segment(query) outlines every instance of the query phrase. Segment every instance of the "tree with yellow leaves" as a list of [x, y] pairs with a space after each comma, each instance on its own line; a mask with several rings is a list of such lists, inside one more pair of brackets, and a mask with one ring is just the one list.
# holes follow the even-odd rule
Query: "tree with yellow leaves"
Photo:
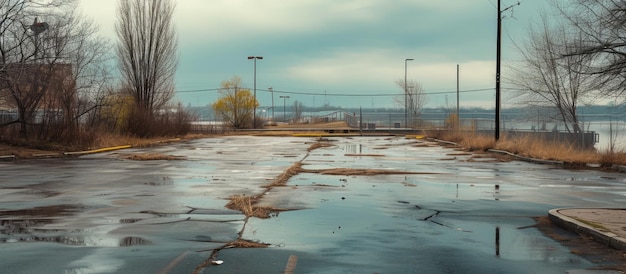
[[239, 129], [252, 127], [253, 123], [253, 113], [255, 108], [258, 107], [258, 103], [252, 94], [249, 89], [245, 89], [241, 87], [241, 79], [237, 76], [235, 76], [230, 80], [222, 82], [219, 92], [221, 96], [212, 106], [216, 116], [220, 118], [228, 126]]

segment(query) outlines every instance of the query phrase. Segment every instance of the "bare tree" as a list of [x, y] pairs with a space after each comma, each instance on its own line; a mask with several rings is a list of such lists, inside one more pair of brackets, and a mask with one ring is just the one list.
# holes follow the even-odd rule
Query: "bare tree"
[[[402, 89], [403, 93], [401, 96], [396, 96], [394, 99], [396, 105], [403, 108], [406, 107], [408, 115], [409, 121], [415, 122], [415, 119], [420, 115], [421, 111], [428, 101], [428, 99], [422, 86], [418, 81], [412, 80], [408, 80], [405, 86], [404, 78], [396, 80], [396, 85]], [[406, 91], [406, 97], [404, 92]]]
[[20, 123], [20, 136], [24, 138], [31, 137], [29, 128], [37, 129], [36, 136], [41, 140], [50, 140], [72, 142], [80, 129], [80, 117], [95, 108], [94, 98], [98, 97], [108, 74], [106, 58], [108, 46], [106, 41], [96, 36], [97, 28], [93, 23], [78, 13], [74, 0], [40, 1], [8, 0], [0, 0], [0, 100], [3, 108], [14, 108], [17, 114], [17, 120], [4, 124]]
[[304, 107], [303, 103], [297, 100], [295, 101], [294, 102], [293, 107], [294, 123], [296, 123], [300, 122], [303, 113]]
[[110, 60], [109, 41], [97, 36], [98, 28], [94, 23], [79, 15], [75, 9], [69, 11], [62, 26], [55, 30], [57, 39], [54, 40], [56, 46], [65, 58], [65, 62], [70, 63], [72, 69], [69, 80], [72, 85], [60, 85], [63, 89], [56, 94], [55, 103], [64, 113], [62, 138], [67, 140], [77, 136], [79, 132], [81, 119], [85, 115], [96, 110], [102, 104], [103, 98], [107, 95], [106, 91], [110, 90], [111, 86], [109, 59]]
[[623, 95], [626, 91], [626, 2], [615, 0], [576, 0], [572, 1], [552, 1], [572, 28], [578, 31], [578, 38], [580, 42], [571, 47], [563, 54], [569, 55], [584, 55], [593, 58], [593, 62], [589, 63], [587, 70], [583, 72], [594, 76], [594, 88], [600, 89], [608, 93]]
[[514, 77], [508, 80], [520, 87], [521, 92], [516, 96], [524, 101], [527, 105], [539, 108], [548, 107], [556, 112], [558, 120], [564, 122], [567, 130], [571, 132], [581, 132], [577, 111], [577, 107], [585, 97], [591, 94], [589, 86], [591, 76], [585, 72], [593, 61], [588, 55], [566, 55], [569, 48], [581, 46], [581, 41], [569, 34], [567, 27], [563, 24], [552, 26], [544, 14], [538, 31], [532, 26], [529, 31], [529, 39], [524, 46], [517, 46], [522, 58], [521, 62], [510, 68]]
[[150, 116], [157, 110], [167, 104], [174, 94], [174, 78], [178, 61], [177, 52], [177, 35], [172, 21], [175, 7], [171, 0], [119, 0], [118, 4], [116, 30], [117, 36], [119, 40], [117, 48], [117, 56], [124, 83], [133, 95], [136, 105], [140, 110]]
[[18, 119], [14, 122], [20, 123], [20, 137], [27, 138], [27, 127], [35, 122], [37, 112], [59, 108], [54, 103], [52, 99], [63, 90], [73, 88], [71, 65], [67, 60], [70, 53], [67, 49], [67, 45], [79, 39], [83, 39], [87, 37], [78, 37], [72, 32], [74, 25], [69, 25], [77, 22], [70, 18], [75, 18], [73, 14], [73, 0], [46, 1], [0, 0], [0, 93], [5, 104], [10, 107], [15, 107]]

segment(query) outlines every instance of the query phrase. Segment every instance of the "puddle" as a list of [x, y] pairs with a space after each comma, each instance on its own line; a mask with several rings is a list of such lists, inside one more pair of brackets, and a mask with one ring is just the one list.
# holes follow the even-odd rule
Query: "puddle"
[[[297, 273], [426, 273], [459, 272], [496, 273], [560, 273], [597, 266], [564, 249], [559, 243], [545, 237], [533, 226], [533, 216], [543, 216], [551, 208], [573, 206], [620, 206], [626, 201], [623, 175], [592, 172], [573, 172], [520, 162], [492, 163], [490, 157], [477, 158], [475, 162], [466, 162], [471, 156], [454, 150], [398, 137], [326, 138], [333, 146], [323, 145], [308, 153], [315, 138], [229, 136], [191, 141], [187, 143], [124, 151], [130, 154], [152, 153], [185, 157], [175, 161], [132, 161], [119, 159], [120, 153], [106, 153], [73, 159], [19, 162], [0, 166], [0, 207], [0, 256], [8, 259], [0, 261], [0, 269], [13, 273], [27, 272], [136, 273], [138, 268], [145, 272], [189, 273], [208, 259], [212, 252], [240, 239], [271, 244], [263, 250], [234, 248], [221, 250], [218, 255], [225, 264], [211, 267], [210, 273], [279, 273], [291, 255], [299, 255]], [[303, 168], [316, 172], [297, 174], [263, 195], [258, 205], [276, 209], [293, 209], [273, 214], [270, 219], [247, 218], [240, 212], [224, 208], [229, 198], [235, 195], [256, 196], [297, 161], [303, 161]], [[333, 169], [343, 175], [320, 174], [322, 169]], [[368, 170], [382, 171], [368, 176], [361, 176]], [[38, 264], [32, 264], [32, 258], [38, 258]]]
[[45, 206], [26, 209], [14, 210], [0, 210], [0, 218], [15, 217], [22, 217], [26, 216], [35, 217], [54, 217], [69, 216], [74, 214], [80, 209], [84, 207], [76, 205], [53, 205], [51, 206]]

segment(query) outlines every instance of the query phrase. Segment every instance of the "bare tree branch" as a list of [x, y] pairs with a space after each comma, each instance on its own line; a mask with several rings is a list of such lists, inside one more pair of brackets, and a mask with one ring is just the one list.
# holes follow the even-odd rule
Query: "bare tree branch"
[[567, 26], [562, 24], [554, 26], [550, 24], [547, 15], [543, 14], [541, 22], [538, 26], [539, 30], [532, 26], [529, 31], [529, 39], [524, 46], [517, 46], [522, 58], [521, 62], [510, 68], [514, 76], [508, 81], [520, 87], [521, 92], [516, 96], [530, 106], [541, 108], [553, 108], [558, 114], [558, 119], [564, 122], [568, 131], [578, 132], [581, 130], [577, 113], [577, 106], [583, 98], [588, 97], [592, 94], [590, 86], [592, 76], [586, 73], [593, 61], [590, 55], [570, 55], [566, 54], [570, 48], [580, 48], [583, 42], [568, 31]]
[[119, 0], [118, 5], [118, 20], [116, 26], [116, 30], [118, 38], [117, 55], [121, 72], [125, 84], [132, 94], [138, 107], [148, 112], [152, 113], [167, 104], [174, 94], [174, 78], [178, 61], [177, 52], [177, 36], [172, 22], [175, 6], [171, 0]]

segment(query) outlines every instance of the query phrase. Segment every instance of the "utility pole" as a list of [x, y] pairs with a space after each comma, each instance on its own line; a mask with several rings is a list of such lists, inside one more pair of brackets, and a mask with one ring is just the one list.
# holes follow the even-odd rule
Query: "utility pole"
[[274, 122], [274, 104], [273, 89], [274, 88], [270, 87], [267, 89], [270, 91], [272, 98], [272, 122]]
[[281, 96], [279, 97], [284, 99], [283, 114], [284, 118], [283, 116], [283, 120], [284, 122], [288, 121], [286, 119], [286, 99], [290, 98], [290, 96]]
[[501, 105], [500, 98], [500, 78], [501, 70], [500, 72], [501, 62], [501, 20], [502, 22], [501, 13], [501, 2], [502, 1], [498, 0], [497, 7], [498, 16], [497, 19], [497, 46], [496, 69], [496, 90], [495, 121], [495, 141], [498, 141], [500, 137], [500, 103]]
[[456, 127], [458, 131], [460, 128], [460, 113], [459, 111], [460, 99], [459, 92], [460, 94], [459, 83], [459, 75], [460, 67], [458, 63], [457, 66], [457, 95], [456, 114]]
[[408, 126], [407, 122], [408, 112], [407, 104], [408, 104], [407, 98], [408, 94], [407, 81], [407, 61], [413, 61], [414, 59], [407, 58], [409, 59], [405, 59], [405, 71], [404, 88], [405, 98], [404, 102], [405, 114], [405, 128], [409, 127]]
[[498, 0], [497, 7], [497, 47], [496, 70], [496, 95], [495, 118], [495, 140], [498, 141], [500, 137], [500, 122], [501, 92], [500, 88], [501, 76], [501, 42], [502, 20], [502, 12], [506, 11], [512, 8], [516, 5], [520, 5], [520, 2], [517, 3], [508, 7], [501, 11], [501, 0]]

